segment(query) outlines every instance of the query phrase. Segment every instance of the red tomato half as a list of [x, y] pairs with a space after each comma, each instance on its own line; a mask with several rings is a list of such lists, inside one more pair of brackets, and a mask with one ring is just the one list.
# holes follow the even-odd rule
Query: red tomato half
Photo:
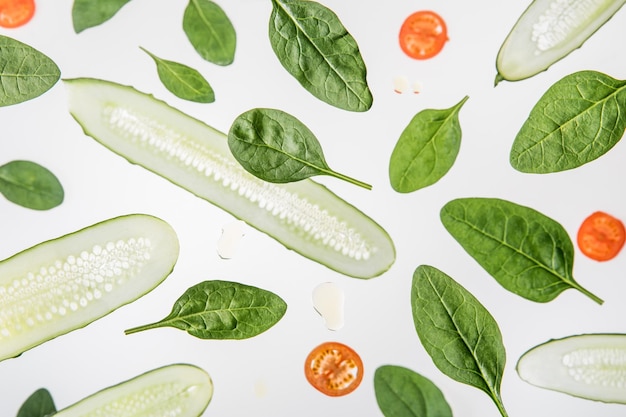
[[329, 396], [341, 396], [349, 394], [359, 386], [363, 377], [363, 364], [361, 358], [353, 349], [343, 344], [336, 342], [326, 342], [313, 349], [306, 359], [304, 369], [306, 378], [312, 386], [321, 392]]
[[0, 0], [0, 27], [13, 28], [24, 25], [33, 17], [35, 10], [35, 4], [34, 0]]
[[447, 32], [447, 28], [443, 18], [434, 12], [425, 10], [416, 12], [407, 17], [401, 27], [399, 35], [399, 44], [404, 53], [410, 57], [416, 59], [427, 59], [436, 55], [443, 49], [444, 45], [448, 39]]
[[626, 238], [626, 231], [623, 223], [618, 219], [606, 213], [598, 211], [592, 214], [584, 220], [578, 232], [577, 238], [577, 242], [581, 252], [590, 258], [599, 261], [606, 261], [615, 257], [620, 251], [624, 245]]

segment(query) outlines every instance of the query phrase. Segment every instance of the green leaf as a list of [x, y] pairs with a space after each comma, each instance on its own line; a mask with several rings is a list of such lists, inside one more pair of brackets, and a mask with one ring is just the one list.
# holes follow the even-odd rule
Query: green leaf
[[533, 209], [500, 199], [482, 198], [467, 198], [450, 201], [442, 209], [440, 215], [442, 223], [448, 231], [474, 259], [506, 289], [527, 299], [538, 302], [549, 302], [566, 289], [575, 288], [601, 305], [602, 300], [579, 285], [574, 279], [572, 274], [574, 257], [573, 245], [565, 229], [557, 222]]
[[438, 387], [425, 377], [407, 368], [391, 365], [385, 365], [376, 369], [374, 379], [375, 394], [379, 408], [385, 417], [452, 417], [452, 412], [448, 403]]
[[230, 20], [221, 7], [212, 1], [208, 0], [190, 0], [185, 10], [183, 18], [183, 29], [190, 42], [200, 56], [204, 59], [215, 64], [225, 66], [231, 64], [234, 60], [234, 56], [236, 48], [236, 32]]
[[552, 173], [576, 168], [594, 160], [608, 152], [623, 136], [626, 125], [626, 81], [617, 80], [599, 72], [591, 71], [582, 71], [564, 77], [549, 88], [536, 104], [517, 135], [510, 151], [510, 163], [518, 171], [529, 173]]
[[18, 412], [17, 417], [42, 417], [51, 416], [57, 411], [53, 400], [48, 390], [44, 388], [40, 388], [27, 398], [27, 400], [23, 403]]
[[188, 289], [176, 302], [170, 314], [158, 322], [129, 329], [125, 333], [130, 334], [145, 330], [163, 327], [174, 327], [185, 331], [191, 335], [203, 339], [243, 339], [253, 337], [266, 331], [279, 321], [286, 312], [287, 305], [280, 297], [271, 292], [255, 287], [233, 282], [221, 281], [205, 281]]
[[366, 80], [366, 68], [356, 41], [347, 31], [335, 13], [319, 3], [309, 0], [272, 0], [273, 7], [269, 27], [269, 36], [272, 47], [277, 57], [285, 69], [308, 91], [319, 99], [333, 106], [346, 110], [360, 112], [371, 109], [373, 99]]
[[214, 91], [206, 79], [196, 70], [188, 66], [172, 61], [163, 59], [153, 54], [141, 46], [140, 48], [145, 52], [155, 61], [159, 78], [165, 87], [176, 96], [182, 99], [202, 103], [210, 103], [215, 101]]
[[28, 161], [16, 160], [0, 166], [0, 192], [10, 201], [21, 206], [37, 210], [47, 210], [55, 207], [61, 204], [64, 198], [64, 191], [62, 185], [54, 174], [44, 167], [33, 162]]
[[395, 146], [390, 159], [389, 170], [389, 177], [393, 189], [402, 193], [409, 193], [436, 183], [440, 179], [448, 172], [453, 165], [459, 152], [461, 141], [461, 130], [458, 118], [458, 112], [468, 98], [466, 95], [458, 104], [448, 109], [430, 109], [424, 110], [415, 115], [403, 132]]
[[472, 294], [446, 274], [431, 266], [421, 265], [414, 271], [411, 296], [413, 319], [420, 341], [438, 369], [453, 380], [478, 388], [488, 394], [495, 403], [502, 416], [507, 417], [500, 394], [500, 387], [505, 365], [506, 356], [501, 334], [496, 321], [486, 309]]
[[331, 170], [325, 160], [321, 146], [315, 136], [304, 124], [294, 117], [282, 111], [274, 109], [252, 109], [238, 116], [233, 123], [228, 134], [228, 144], [233, 155], [246, 170], [259, 178], [269, 182], [278, 183], [284, 183], [298, 181], [316, 175], [329, 175], [368, 189], [372, 189], [369, 185]]
[[100, 25], [110, 19], [126, 4], [131, 0], [74, 0], [72, 11], [72, 20], [75, 33], [79, 33], [86, 29]]
[[11, 38], [0, 35], [0, 107], [17, 104], [40, 96], [54, 86], [60, 77], [60, 70], [54, 61], [39, 51], [28, 45]]

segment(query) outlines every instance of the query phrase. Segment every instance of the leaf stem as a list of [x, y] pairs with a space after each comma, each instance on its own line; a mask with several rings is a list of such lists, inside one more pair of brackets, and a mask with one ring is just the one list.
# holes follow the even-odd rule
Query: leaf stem
[[128, 329], [124, 331], [125, 335], [128, 335], [155, 328], [163, 327], [161, 323], [157, 322], [158, 323], [153, 323], [139, 326]]
[[372, 190], [372, 185], [363, 182], [353, 178], [334, 171], [329, 171], [329, 175], [348, 182], [354, 185], [355, 185], [359, 186], [368, 190]]
[[592, 300], [600, 305], [604, 304], [604, 300], [600, 298], [583, 287], [576, 283], [571, 283], [569, 284], [574, 286], [573, 287], [581, 292], [585, 295], [592, 299]]

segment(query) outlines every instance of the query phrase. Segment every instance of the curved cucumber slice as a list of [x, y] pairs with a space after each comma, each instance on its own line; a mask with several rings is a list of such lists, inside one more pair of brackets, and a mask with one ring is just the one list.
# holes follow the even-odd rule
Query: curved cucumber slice
[[199, 417], [207, 407], [213, 395], [213, 384], [209, 375], [202, 369], [196, 366], [187, 364], [174, 364], [152, 370], [134, 378], [104, 389], [56, 413], [53, 417], [161, 417], [165, 416], [178, 417]]
[[395, 248], [389, 236], [377, 223], [321, 185], [311, 180], [285, 184], [274, 184], [261, 180], [244, 170], [231, 154], [226, 135], [148, 95], [129, 87], [102, 80], [83, 78], [64, 80], [68, 90], [70, 111], [85, 133], [130, 162], [138, 164], [223, 209], [280, 242], [286, 247], [341, 273], [358, 278], [371, 278], [388, 270], [395, 260]]
[[542, 72], [580, 46], [618, 11], [625, 4], [626, 0], [534, 0], [524, 12], [516, 23], [500, 48], [496, 61], [497, 72], [496, 84], [502, 80], [515, 81], [525, 79]]
[[27, 350], [56, 337], [82, 327], [135, 300], [153, 289], [170, 274], [178, 258], [179, 246], [176, 234], [172, 228], [162, 220], [148, 215], [134, 214], [111, 219], [58, 238], [41, 243], [0, 262], [0, 360], [17, 356]]
[[540, 387], [565, 393], [574, 396], [597, 401], [626, 404], [626, 334], [583, 334], [550, 341], [533, 348], [521, 356], [517, 364], [517, 372], [522, 379], [531, 384]]

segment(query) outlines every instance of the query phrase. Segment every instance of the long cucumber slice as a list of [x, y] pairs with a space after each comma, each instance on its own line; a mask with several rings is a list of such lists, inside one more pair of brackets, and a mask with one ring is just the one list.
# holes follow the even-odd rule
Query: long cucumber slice
[[173, 364], [149, 371], [134, 378], [104, 389], [74, 404], [55, 413], [53, 417], [200, 417], [212, 399], [213, 391], [213, 383], [208, 373], [195, 365], [185, 364]]
[[535, 347], [522, 355], [517, 364], [517, 372], [522, 379], [533, 385], [587, 399], [611, 403], [619, 403], [626, 404], [626, 334], [583, 334], [550, 341]]
[[498, 73], [496, 77], [496, 85], [500, 80], [516, 81], [531, 77], [547, 69], [553, 64], [560, 60], [579, 47], [614, 15], [624, 4], [626, 0], [534, 0], [524, 12], [514, 26], [502, 45], [497, 56], [496, 65]]
[[231, 154], [226, 135], [154, 98], [133, 88], [102, 80], [81, 78], [64, 80], [69, 96], [70, 112], [86, 134], [121, 156], [161, 176], [230, 213], [234, 216], [272, 237], [287, 247], [338, 272], [357, 278], [369, 278], [377, 276], [388, 270], [395, 260], [395, 248], [389, 236], [381, 226], [323, 186], [311, 180], [285, 184], [274, 184], [261, 180], [244, 170]]
[[0, 263], [0, 360], [11, 358], [58, 336], [82, 327], [135, 300], [153, 289], [171, 273], [178, 258], [179, 245], [176, 233], [169, 224], [155, 217], [142, 214], [132, 214], [107, 220], [53, 240], [46, 241], [16, 254]]

